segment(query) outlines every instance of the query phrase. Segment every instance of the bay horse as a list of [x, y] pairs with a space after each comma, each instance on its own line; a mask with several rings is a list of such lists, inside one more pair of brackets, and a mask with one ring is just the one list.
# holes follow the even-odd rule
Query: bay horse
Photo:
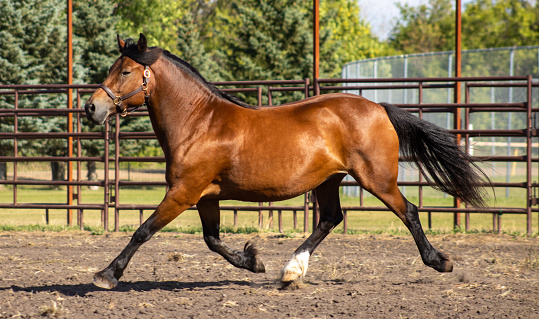
[[289, 199], [314, 189], [320, 208], [320, 222], [309, 237], [297, 249], [280, 273], [280, 280], [285, 284], [300, 281], [307, 272], [309, 257], [320, 243], [343, 219], [339, 198], [339, 184], [348, 173], [364, 188], [379, 199], [400, 218], [412, 234], [424, 263], [440, 272], [452, 272], [453, 265], [448, 255], [434, 248], [427, 239], [421, 226], [417, 207], [404, 197], [397, 186], [399, 152], [416, 163], [421, 171], [436, 188], [477, 207], [484, 207], [483, 192], [480, 184], [489, 179], [475, 163], [475, 159], [461, 150], [452, 134], [393, 105], [373, 102], [353, 94], [327, 94], [276, 107], [255, 107], [221, 91], [203, 78], [195, 68], [169, 52], [157, 47], [148, 47], [146, 37], [141, 33], [138, 41], [117, 39], [121, 55], [110, 68], [108, 76], [84, 106], [87, 116], [94, 123], [101, 124], [118, 112], [124, 116], [146, 103], [151, 123], [166, 158], [166, 179], [169, 189], [155, 211], [135, 232], [124, 250], [103, 270], [94, 275], [94, 284], [100, 287], [110, 289], [115, 287], [136, 250], [162, 228], [187, 209], [196, 205], [202, 223], [204, 240], [209, 249], [221, 255], [233, 265], [256, 273], [265, 272], [265, 267], [254, 244], [247, 242], [242, 252], [230, 248], [219, 239], [220, 216], [219, 200], [232, 200], [265, 202]]

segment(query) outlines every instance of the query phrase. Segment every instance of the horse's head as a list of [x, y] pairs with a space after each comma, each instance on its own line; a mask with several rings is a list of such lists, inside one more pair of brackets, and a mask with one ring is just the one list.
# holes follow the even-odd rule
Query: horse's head
[[136, 44], [130, 39], [124, 41], [118, 35], [117, 39], [120, 53], [122, 54], [109, 69], [109, 75], [96, 91], [85, 104], [85, 110], [88, 119], [97, 124], [102, 124], [106, 121], [108, 117], [117, 113], [122, 113], [123, 116], [127, 115], [128, 110], [134, 109], [144, 104], [147, 100], [149, 96], [148, 88], [150, 80], [150, 71], [149, 67], [150, 63], [144, 58], [148, 53], [147, 41], [144, 35], [140, 33], [140, 38]]

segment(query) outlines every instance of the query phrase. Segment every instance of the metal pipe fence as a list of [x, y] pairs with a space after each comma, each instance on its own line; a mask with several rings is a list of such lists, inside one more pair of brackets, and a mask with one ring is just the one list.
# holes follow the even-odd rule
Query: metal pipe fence
[[[48, 210], [65, 208], [67, 225], [74, 225], [72, 214], [76, 210], [76, 224], [84, 228], [84, 215], [86, 211], [100, 211], [102, 226], [109, 231], [109, 210], [114, 213], [113, 231], [119, 231], [121, 224], [121, 211], [138, 211], [142, 224], [144, 211], [156, 209], [155, 205], [132, 204], [122, 193], [122, 187], [166, 187], [165, 180], [126, 180], [121, 178], [122, 165], [132, 163], [162, 163], [166, 160], [161, 156], [124, 156], [120, 146], [123, 141], [156, 139], [153, 132], [125, 132], [120, 129], [120, 119], [118, 115], [99, 132], [83, 132], [83, 100], [96, 89], [98, 85], [0, 85], [0, 98], [6, 97], [0, 111], [0, 144], [4, 149], [0, 154], [0, 163], [10, 163], [10, 178], [0, 178], [0, 187], [4, 187], [3, 192], [9, 191], [4, 185], [11, 185], [12, 201], [0, 203], [0, 209], [5, 210], [21, 209], [44, 210], [48, 222]], [[539, 86], [531, 77], [514, 77], [498, 77], [367, 79], [316, 79], [312, 86], [308, 79], [291, 81], [250, 81], [216, 82], [217, 87], [231, 87], [222, 90], [255, 95], [259, 106], [272, 106], [275, 92], [302, 92], [306, 98], [313, 92], [352, 91], [360, 94], [365, 90], [380, 90], [397, 89], [412, 90], [417, 94], [419, 103], [396, 104], [422, 117], [426, 114], [444, 112], [464, 112], [462, 129], [449, 131], [462, 136], [463, 146], [469, 149], [473, 138], [484, 137], [518, 137], [524, 140], [525, 155], [478, 156], [489, 163], [502, 162], [525, 163], [525, 182], [494, 182], [492, 186], [526, 190], [526, 196], [521, 207], [495, 207], [484, 209], [481, 213], [492, 213], [494, 230], [501, 231], [502, 214], [525, 214], [527, 234], [532, 234], [532, 213], [539, 213], [536, 191], [538, 184], [533, 179], [534, 168], [539, 161], [536, 144], [531, 143], [537, 138], [537, 114], [539, 109], [532, 106], [538, 102], [531, 92]], [[245, 205], [223, 205], [220, 210], [233, 212], [235, 226], [238, 222], [238, 212], [258, 212], [259, 227], [263, 226], [263, 212], [267, 212], [269, 227], [273, 228], [273, 213], [277, 213], [278, 230], [283, 233], [282, 216], [284, 212], [292, 212], [294, 229], [298, 229], [298, 214], [303, 213], [303, 232], [309, 231], [309, 219], [317, 221], [316, 199], [305, 193], [302, 205], [290, 206], [262, 203], [253, 206]], [[19, 177], [19, 166], [28, 162], [56, 162], [73, 163], [74, 167], [67, 180], [25, 179]], [[484, 112], [502, 113], [513, 112], [526, 114], [526, 126], [510, 129], [474, 129], [470, 127], [470, 116]], [[470, 215], [477, 210], [459, 205], [434, 207], [423, 204], [424, 190], [430, 187], [421, 175], [415, 181], [400, 180], [399, 187], [414, 187], [418, 189], [419, 211], [428, 213], [428, 223], [431, 228], [431, 213], [465, 214], [465, 230], [470, 230]], [[475, 88], [487, 88], [492, 87], [521, 87], [527, 90], [527, 100], [516, 103], [488, 103], [472, 102]], [[28, 203], [20, 200], [17, 189], [26, 185], [63, 186], [67, 188], [65, 203]], [[25, 131], [19, 126], [22, 118], [67, 118], [70, 113], [73, 118], [74, 130], [70, 132], [59, 130], [53, 132]], [[64, 140], [67, 148], [72, 147], [74, 156], [45, 156], [41, 154], [27, 154], [21, 151], [21, 145], [30, 140]], [[51, 94], [67, 95], [68, 90], [74, 90], [76, 108], [38, 108], [21, 105], [21, 96], [32, 97]], [[459, 104], [445, 103], [439, 104], [421, 103], [424, 92], [429, 90], [454, 88], [457, 81], [464, 83], [465, 102]], [[369, 206], [365, 204], [365, 191], [359, 189], [358, 205], [342, 207], [344, 214], [344, 234], [349, 230], [348, 218], [349, 212], [364, 211], [387, 211], [386, 206]], [[88, 180], [83, 175], [83, 162], [101, 163], [104, 175], [97, 180]], [[87, 203], [82, 200], [82, 195], [88, 187], [99, 188], [103, 199], [101, 203]], [[87, 156], [82, 143], [90, 140], [102, 143], [103, 151], [100, 156]], [[355, 181], [342, 181], [342, 187], [358, 186]], [[131, 116], [147, 116], [147, 111], [143, 109]]]

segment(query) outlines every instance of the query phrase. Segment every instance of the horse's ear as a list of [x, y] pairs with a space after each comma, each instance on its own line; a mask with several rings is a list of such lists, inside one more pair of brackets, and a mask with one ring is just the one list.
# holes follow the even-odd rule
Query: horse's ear
[[119, 34], [117, 34], [117, 39], [118, 47], [121, 54], [124, 51], [125, 47], [125, 41], [121, 39]]
[[138, 48], [138, 51], [143, 52], [145, 52], [147, 49], [147, 40], [145, 36], [141, 33], [140, 32], [140, 36], [137, 44]]

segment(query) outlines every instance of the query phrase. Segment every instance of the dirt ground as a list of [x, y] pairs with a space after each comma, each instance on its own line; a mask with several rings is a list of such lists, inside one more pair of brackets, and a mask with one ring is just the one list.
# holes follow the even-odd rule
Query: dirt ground
[[131, 262], [118, 286], [113, 290], [104, 290], [91, 285], [93, 273], [105, 267], [116, 256], [131, 237], [125, 233], [93, 236], [87, 233], [39, 233], [1, 232], [0, 237], [0, 318], [36, 318], [44, 316], [68, 318], [366, 318], [539, 318], [539, 239], [488, 235], [444, 235], [430, 236], [431, 242], [451, 255], [455, 263], [454, 273], [441, 274], [423, 265], [411, 236], [371, 235], [331, 235], [320, 245], [311, 258], [307, 278], [298, 290], [281, 290], [277, 280], [279, 272], [297, 246], [304, 240], [301, 235], [296, 238], [284, 238], [274, 234], [242, 235], [223, 235], [224, 242], [238, 249], [249, 239], [256, 241], [266, 264], [266, 274], [255, 274], [233, 267], [206, 247], [200, 235], [175, 234], [165, 233], [157, 235], [140, 249]]

